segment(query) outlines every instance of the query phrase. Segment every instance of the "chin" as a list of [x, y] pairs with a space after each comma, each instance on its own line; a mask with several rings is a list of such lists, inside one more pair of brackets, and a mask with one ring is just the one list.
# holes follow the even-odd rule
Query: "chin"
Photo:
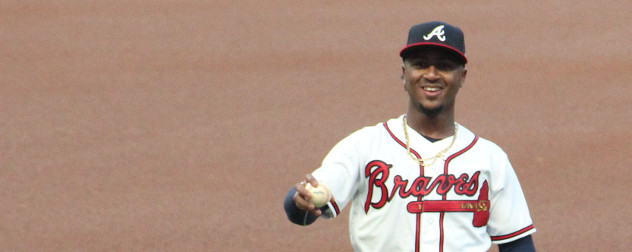
[[439, 114], [444, 110], [444, 106], [432, 107], [427, 107], [420, 104], [418, 107], [418, 108], [421, 113], [431, 117], [437, 116]]

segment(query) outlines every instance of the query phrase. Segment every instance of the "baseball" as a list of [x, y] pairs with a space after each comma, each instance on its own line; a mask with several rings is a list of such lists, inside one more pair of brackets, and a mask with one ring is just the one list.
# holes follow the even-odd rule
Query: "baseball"
[[317, 187], [313, 187], [309, 182], [306, 186], [306, 187], [311, 194], [312, 195], [311, 199], [312, 205], [313, 203], [315, 207], [319, 208], [324, 206], [329, 202], [331, 198], [331, 194], [327, 186], [323, 184], [319, 184]]

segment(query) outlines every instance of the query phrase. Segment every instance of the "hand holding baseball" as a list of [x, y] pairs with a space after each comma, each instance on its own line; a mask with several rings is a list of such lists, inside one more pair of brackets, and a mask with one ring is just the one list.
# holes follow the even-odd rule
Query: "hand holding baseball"
[[310, 200], [313, 205], [318, 208], [325, 206], [330, 201], [331, 197], [331, 193], [329, 189], [326, 185], [322, 184], [318, 184], [318, 186], [313, 186], [310, 184], [306, 184], [305, 186], [311, 195], [311, 196]]
[[322, 213], [319, 207], [325, 206], [333, 197], [328, 187], [323, 184], [319, 184], [317, 180], [310, 174], [307, 174], [303, 181], [295, 185], [297, 193], [294, 196], [295, 205], [300, 209], [309, 211], [312, 214], [319, 217]]

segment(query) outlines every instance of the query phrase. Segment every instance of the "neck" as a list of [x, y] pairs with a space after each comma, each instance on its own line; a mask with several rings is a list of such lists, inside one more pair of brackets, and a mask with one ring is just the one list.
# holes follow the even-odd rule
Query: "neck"
[[417, 110], [413, 109], [409, 109], [406, 116], [408, 125], [420, 134], [424, 136], [437, 139], [441, 139], [446, 138], [453, 135], [455, 131], [454, 118], [454, 111], [444, 111], [440, 113], [428, 115]]

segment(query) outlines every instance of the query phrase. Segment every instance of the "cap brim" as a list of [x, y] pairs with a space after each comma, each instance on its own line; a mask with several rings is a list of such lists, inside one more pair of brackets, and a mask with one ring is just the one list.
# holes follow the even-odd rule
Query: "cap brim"
[[415, 48], [419, 48], [421, 47], [428, 46], [439, 47], [447, 49], [453, 52], [460, 57], [461, 57], [464, 63], [467, 63], [467, 57], [457, 49], [447, 45], [438, 43], [430, 42], [424, 42], [420, 43], [417, 43], [408, 45], [401, 50], [399, 55], [403, 58], [407, 53], [411, 51]]

